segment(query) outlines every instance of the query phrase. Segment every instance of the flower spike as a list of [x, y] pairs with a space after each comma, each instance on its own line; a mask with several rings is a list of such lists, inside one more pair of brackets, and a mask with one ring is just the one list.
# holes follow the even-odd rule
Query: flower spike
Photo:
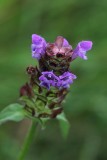
[[53, 118], [57, 117], [57, 115], [62, 113], [63, 111], [62, 103], [66, 96], [69, 90], [70, 86], [71, 85], [72, 85], [74, 81], [77, 77], [70, 71], [70, 64], [75, 58], [79, 57], [83, 59], [87, 59], [86, 52], [92, 49], [92, 42], [90, 41], [83, 41], [79, 42], [76, 48], [72, 50], [72, 46], [69, 43], [64, 37], [60, 36], [56, 38], [55, 42], [51, 43], [46, 42], [46, 40], [42, 37], [36, 34], [32, 34], [32, 43], [31, 47], [32, 51], [32, 57], [37, 59], [39, 64], [38, 67], [29, 66], [27, 69], [27, 72], [30, 77], [30, 82], [25, 84], [20, 90], [21, 101], [22, 101], [25, 106], [25, 108], [30, 115], [36, 118]]

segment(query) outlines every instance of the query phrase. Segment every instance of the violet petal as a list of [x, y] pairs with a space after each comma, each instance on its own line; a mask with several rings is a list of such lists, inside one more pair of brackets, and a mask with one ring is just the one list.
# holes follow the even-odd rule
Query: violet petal
[[42, 56], [45, 54], [45, 51], [47, 43], [46, 43], [45, 39], [38, 35], [34, 34], [32, 36], [32, 43], [31, 47], [32, 51], [32, 57], [38, 59], [38, 61], [41, 57]]
[[87, 52], [87, 51], [91, 50], [92, 46], [92, 41], [81, 41], [81, 43], [80, 41], [75, 49], [74, 49], [72, 57], [73, 60], [78, 57], [79, 57], [86, 60], [87, 58], [86, 54]]

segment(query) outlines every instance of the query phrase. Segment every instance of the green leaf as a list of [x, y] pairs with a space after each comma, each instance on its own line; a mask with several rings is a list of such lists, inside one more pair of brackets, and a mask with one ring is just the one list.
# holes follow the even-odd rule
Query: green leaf
[[70, 125], [67, 119], [66, 118], [65, 114], [63, 113], [61, 113], [61, 114], [57, 116], [57, 118], [59, 121], [60, 126], [63, 138], [66, 139], [70, 128]]
[[22, 120], [22, 118], [23, 120], [25, 116], [25, 112], [22, 105], [15, 103], [16, 104], [11, 104], [4, 109], [0, 112], [0, 124], [2, 124], [3, 123], [11, 120], [12, 121], [16, 121], [17, 122]]

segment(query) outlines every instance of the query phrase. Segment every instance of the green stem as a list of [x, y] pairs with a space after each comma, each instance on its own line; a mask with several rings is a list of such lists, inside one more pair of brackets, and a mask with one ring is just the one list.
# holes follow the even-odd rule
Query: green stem
[[25, 139], [25, 141], [22, 147], [22, 149], [19, 156], [18, 160], [24, 160], [27, 154], [33, 139], [35, 134], [35, 130], [37, 127], [37, 123], [36, 121], [36, 125], [34, 121], [32, 121], [31, 127], [30, 127], [27, 135]]

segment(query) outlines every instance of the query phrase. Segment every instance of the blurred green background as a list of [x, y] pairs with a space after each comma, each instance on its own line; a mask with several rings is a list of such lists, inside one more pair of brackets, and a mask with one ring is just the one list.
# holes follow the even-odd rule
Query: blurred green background
[[[98, 1], [98, 0], [45, 0], [0, 0], [0, 111], [8, 104], [16, 102], [19, 96], [19, 89], [28, 79], [28, 78], [25, 72], [27, 66], [31, 65], [36, 65], [35, 59], [32, 59], [30, 46], [31, 44], [31, 35], [34, 33], [41, 35], [48, 41], [53, 42], [58, 35], [62, 35], [75, 47], [78, 42], [82, 40], [93, 40], [93, 49], [88, 54], [88, 61], [84, 61], [79, 58], [72, 62], [71, 67], [72, 72], [77, 75], [78, 78], [71, 87], [71, 91], [66, 99], [66, 103], [64, 103], [64, 109], [70, 122], [71, 126], [67, 141], [63, 140], [57, 120], [51, 120], [48, 124], [46, 129], [42, 131], [39, 129], [37, 136], [33, 143], [26, 160], [99, 160], [107, 160], [107, 0]], [[29, 120], [25, 120], [19, 123], [9, 122], [1, 126], [0, 127], [0, 160], [15, 160], [19, 152], [29, 125]]]

